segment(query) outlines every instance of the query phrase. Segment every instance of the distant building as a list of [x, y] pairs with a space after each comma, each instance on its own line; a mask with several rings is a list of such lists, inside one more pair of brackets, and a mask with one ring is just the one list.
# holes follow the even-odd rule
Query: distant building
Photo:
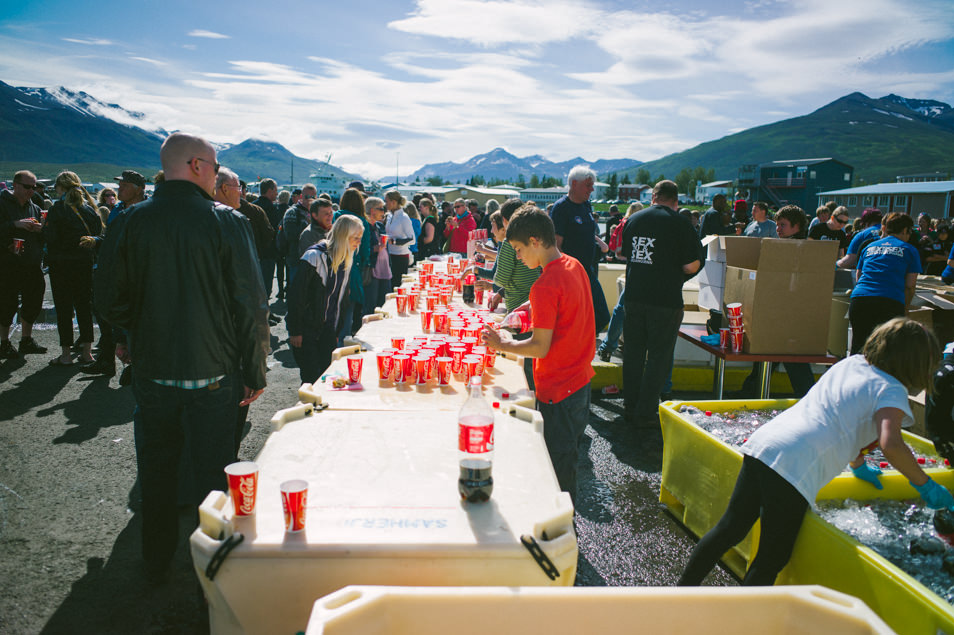
[[932, 181], [887, 183], [820, 192], [815, 206], [832, 199], [838, 204], [846, 207], [850, 215], [857, 217], [867, 208], [877, 208], [886, 214], [894, 211], [906, 213], [916, 218], [920, 213], [926, 213], [935, 218], [948, 218], [952, 216], [952, 205], [954, 205], [954, 180]]
[[898, 176], [896, 178], [896, 182], [900, 183], [917, 182], [930, 182], [945, 181], [950, 179], [950, 175], [937, 172], [918, 174]]
[[695, 192], [695, 200], [700, 203], [706, 205], [710, 205], [714, 196], [721, 194], [727, 196], [732, 196], [732, 181], [715, 181], [703, 184], [697, 184]]
[[560, 198], [568, 193], [568, 189], [565, 185], [560, 187], [544, 188], [526, 188], [520, 191], [519, 195], [522, 201], [535, 201], [541, 209], [550, 204], [555, 202]]
[[820, 193], [843, 187], [851, 187], [854, 167], [832, 158], [817, 158], [776, 161], [754, 165], [744, 165], [739, 168], [737, 183], [737, 189], [751, 192], [751, 200], [764, 200], [771, 205], [779, 207], [790, 204], [797, 205], [810, 214], [814, 213]]
[[644, 184], [622, 184], [618, 186], [618, 199], [622, 201], [639, 201], [642, 192], [652, 189], [650, 185]]
[[594, 184], [594, 191], [592, 195], [591, 194], [591, 199], [605, 199], [608, 197], [607, 192], [609, 187], [611, 186], [607, 183], [596, 181]]

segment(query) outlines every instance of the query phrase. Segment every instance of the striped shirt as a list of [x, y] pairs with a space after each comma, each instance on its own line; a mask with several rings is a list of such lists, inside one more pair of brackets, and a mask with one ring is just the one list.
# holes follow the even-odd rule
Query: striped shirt
[[206, 379], [188, 380], [166, 379], [156, 379], [150, 380], [156, 383], [165, 386], [188, 390], [196, 390], [206, 388], [215, 383], [224, 379], [226, 375]]
[[512, 246], [505, 240], [500, 245], [496, 261], [496, 273], [493, 282], [503, 288], [507, 311], [510, 311], [524, 303], [529, 299], [530, 289], [541, 273], [541, 268], [529, 269], [518, 259]]

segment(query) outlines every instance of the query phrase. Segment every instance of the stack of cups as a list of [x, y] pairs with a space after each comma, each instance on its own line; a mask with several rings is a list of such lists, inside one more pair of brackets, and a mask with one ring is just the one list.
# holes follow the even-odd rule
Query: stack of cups
[[728, 335], [729, 343], [725, 342], [726, 336], [724, 332], [727, 329], [720, 329], [720, 345], [724, 348], [728, 349], [731, 344], [732, 353], [741, 353], [743, 348], [744, 331], [743, 328], [742, 307], [741, 303], [731, 303], [726, 305], [726, 312], [729, 323]]

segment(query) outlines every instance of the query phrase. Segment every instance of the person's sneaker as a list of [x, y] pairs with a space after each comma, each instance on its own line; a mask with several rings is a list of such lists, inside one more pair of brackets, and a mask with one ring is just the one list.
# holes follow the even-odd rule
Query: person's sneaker
[[610, 361], [612, 353], [607, 349], [601, 346], [598, 351], [598, 355], [601, 361], [609, 363]]
[[21, 355], [30, 354], [43, 354], [48, 352], [48, 349], [37, 344], [32, 337], [28, 338], [25, 337], [21, 339], [19, 350]]
[[84, 366], [80, 369], [82, 373], [91, 374], [113, 376], [115, 373], [115, 364], [102, 358]]
[[12, 344], [9, 340], [4, 340], [0, 345], [0, 359], [10, 359], [17, 358], [19, 355], [16, 348]]

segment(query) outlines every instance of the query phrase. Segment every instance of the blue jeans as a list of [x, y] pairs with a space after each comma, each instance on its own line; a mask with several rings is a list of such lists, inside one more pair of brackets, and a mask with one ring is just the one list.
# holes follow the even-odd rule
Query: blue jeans
[[133, 388], [137, 403], [139, 425], [135, 427], [138, 471], [142, 497], [142, 555], [148, 567], [162, 569], [171, 562], [178, 542], [178, 483], [183, 449], [191, 454], [187, 459], [192, 472], [194, 504], [198, 505], [203, 496], [213, 490], [227, 491], [227, 481], [223, 470], [235, 458], [235, 428], [237, 415], [236, 384], [241, 381], [235, 372], [210, 387], [194, 390], [163, 386], [145, 378], [133, 371]]
[[625, 288], [620, 294], [616, 305], [612, 313], [606, 336], [600, 346], [600, 351], [607, 351], [610, 355], [616, 350], [620, 336], [623, 332], [625, 321], [625, 307], [624, 302]]
[[591, 397], [591, 389], [588, 383], [581, 388], [558, 403], [545, 403], [537, 400], [537, 409], [544, 419], [544, 438], [552, 464], [562, 491], [568, 491], [575, 505], [577, 486], [578, 444], [588, 422]]

